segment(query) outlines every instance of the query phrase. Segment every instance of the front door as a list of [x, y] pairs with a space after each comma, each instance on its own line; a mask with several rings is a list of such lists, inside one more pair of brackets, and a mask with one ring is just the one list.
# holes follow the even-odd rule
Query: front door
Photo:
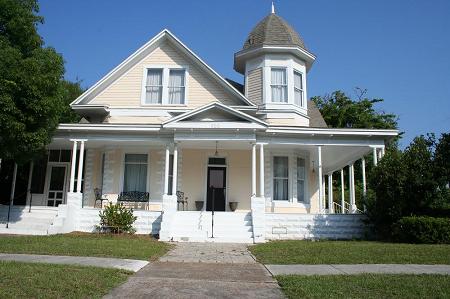
[[226, 167], [217, 167], [209, 166], [207, 174], [207, 201], [206, 210], [211, 212], [214, 208], [214, 211], [225, 211], [226, 195]]
[[62, 165], [55, 166], [51, 165], [50, 168], [50, 173], [48, 189], [47, 196], [47, 206], [55, 207], [63, 203], [64, 195], [65, 191], [66, 173], [66, 166], [60, 166]]

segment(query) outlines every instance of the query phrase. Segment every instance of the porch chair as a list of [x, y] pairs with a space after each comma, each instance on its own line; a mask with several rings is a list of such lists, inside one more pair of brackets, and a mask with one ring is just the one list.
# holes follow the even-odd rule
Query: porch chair
[[99, 188], [95, 188], [94, 191], [95, 197], [94, 208], [96, 207], [97, 203], [97, 201], [100, 201], [101, 207], [100, 207], [102, 210], [102, 202], [105, 201], [107, 202], [109, 200], [105, 197], [103, 197], [102, 190]]
[[177, 201], [177, 210], [181, 210], [179, 208], [180, 203], [182, 206], [182, 210], [185, 211], [185, 204], [187, 208], [188, 203], [187, 199], [189, 198], [185, 197], [184, 196], [184, 192], [180, 191], [176, 191]]

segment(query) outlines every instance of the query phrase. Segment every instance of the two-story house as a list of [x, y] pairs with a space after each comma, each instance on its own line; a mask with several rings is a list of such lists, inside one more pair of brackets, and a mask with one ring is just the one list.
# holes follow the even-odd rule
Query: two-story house
[[[360, 211], [364, 208], [355, 204], [354, 162], [373, 152], [374, 163], [383, 156], [385, 143], [399, 134], [394, 130], [328, 128], [315, 104], [308, 100], [308, 72], [313, 66], [316, 56], [310, 52], [297, 32], [273, 11], [261, 20], [249, 34], [240, 50], [234, 54], [234, 69], [243, 76], [243, 85], [222, 77], [168, 30], [163, 30], [107, 74], [72, 103], [71, 107], [84, 118], [80, 123], [60, 125], [49, 147], [49, 153], [45, 160], [34, 164], [32, 180], [39, 180], [38, 188], [29, 195], [33, 206], [55, 207], [55, 217], [46, 233], [74, 231], [91, 231], [98, 222], [98, 213], [104, 201], [121, 202], [135, 208], [137, 232], [159, 234], [161, 240], [258, 242], [280, 238], [348, 238], [360, 236], [362, 232]], [[348, 189], [350, 195], [333, 194], [333, 176], [340, 178], [343, 189]], [[343, 170], [347, 166], [350, 174], [344, 179]], [[215, 222], [212, 228], [213, 210]]]

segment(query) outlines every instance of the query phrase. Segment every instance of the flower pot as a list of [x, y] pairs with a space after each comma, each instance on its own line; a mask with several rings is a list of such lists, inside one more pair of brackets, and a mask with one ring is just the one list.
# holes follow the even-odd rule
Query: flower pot
[[237, 208], [238, 204], [238, 202], [229, 202], [229, 204], [230, 210], [234, 212]]
[[204, 202], [202, 201], [195, 201], [196, 210], [199, 211], [200, 211], [204, 208], [203, 207]]

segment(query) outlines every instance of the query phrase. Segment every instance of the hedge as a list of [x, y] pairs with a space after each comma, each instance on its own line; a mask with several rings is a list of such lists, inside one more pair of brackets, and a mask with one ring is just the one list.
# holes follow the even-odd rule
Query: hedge
[[413, 216], [409, 217], [403, 217], [393, 225], [393, 236], [394, 240], [399, 242], [414, 243], [441, 244], [450, 244], [450, 218], [442, 218], [423, 216]]

